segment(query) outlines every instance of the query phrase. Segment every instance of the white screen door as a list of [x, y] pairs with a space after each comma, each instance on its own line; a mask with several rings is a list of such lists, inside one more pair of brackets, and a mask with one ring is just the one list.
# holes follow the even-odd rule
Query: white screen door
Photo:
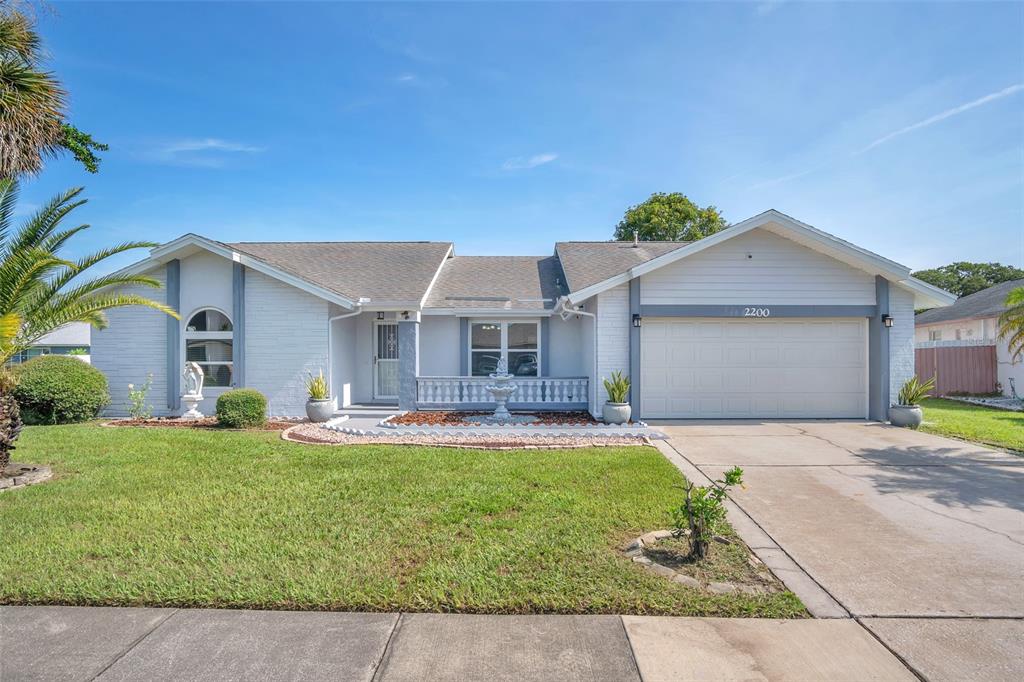
[[396, 399], [398, 395], [398, 367], [399, 357], [398, 326], [397, 322], [376, 322], [375, 328], [374, 361], [374, 398], [379, 399]]

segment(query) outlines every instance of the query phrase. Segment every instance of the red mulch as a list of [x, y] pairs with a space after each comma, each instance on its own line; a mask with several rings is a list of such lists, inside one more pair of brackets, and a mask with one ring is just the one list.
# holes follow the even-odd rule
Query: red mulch
[[222, 430], [282, 431], [301, 422], [269, 419], [263, 426], [246, 429], [229, 429], [220, 425], [214, 417], [205, 417], [197, 420], [186, 420], [175, 418], [127, 419], [108, 421], [107, 426], [122, 427], [144, 427], [182, 428]]
[[[493, 414], [486, 411], [467, 412], [451, 411], [419, 411], [393, 417], [389, 423], [400, 425], [429, 426], [450, 426], [473, 425], [473, 422], [467, 421], [467, 417], [478, 417]], [[549, 411], [524, 413], [535, 418], [534, 424], [541, 425], [564, 425], [575, 426], [600, 423], [587, 412], [583, 411], [559, 412]]]

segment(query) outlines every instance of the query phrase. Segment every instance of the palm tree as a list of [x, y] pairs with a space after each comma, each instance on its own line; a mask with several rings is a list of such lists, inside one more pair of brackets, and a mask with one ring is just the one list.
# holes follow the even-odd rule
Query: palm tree
[[1016, 359], [1024, 355], [1024, 287], [1019, 287], [1010, 291], [1005, 301], [1006, 310], [999, 316], [999, 334], [1001, 338], [1007, 338], [1010, 355]]
[[56, 196], [16, 229], [11, 225], [18, 194], [17, 182], [9, 179], [0, 180], [0, 366], [46, 334], [70, 322], [87, 322], [100, 330], [106, 326], [105, 310], [127, 306], [146, 306], [177, 317], [177, 313], [165, 305], [136, 294], [121, 293], [116, 288], [127, 285], [138, 285], [159, 288], [160, 283], [152, 277], [132, 274], [109, 274], [82, 281], [82, 276], [85, 271], [112, 256], [133, 249], [155, 246], [147, 242], [125, 242], [73, 261], [60, 258], [59, 253], [73, 236], [90, 227], [86, 224], [63, 229], [60, 224], [73, 210], [87, 202], [79, 197], [83, 188], [72, 189]]
[[37, 173], [41, 168], [43, 160], [67, 150], [91, 172], [96, 172], [99, 160], [93, 150], [106, 150], [107, 146], [98, 142], [65, 121], [66, 94], [54, 75], [41, 67], [41, 41], [30, 19], [8, 3], [0, 0], [0, 178], [13, 178], [23, 174]]

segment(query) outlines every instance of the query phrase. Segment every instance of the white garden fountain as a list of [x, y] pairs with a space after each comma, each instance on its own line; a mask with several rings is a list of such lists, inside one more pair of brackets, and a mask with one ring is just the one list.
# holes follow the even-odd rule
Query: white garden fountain
[[518, 386], [511, 380], [515, 377], [508, 373], [507, 360], [503, 358], [498, 361], [495, 372], [488, 375], [492, 382], [484, 387], [492, 396], [496, 405], [493, 414], [471, 419], [481, 424], [500, 425], [509, 425], [525, 423], [532, 421], [531, 417], [523, 415], [512, 415], [507, 408], [507, 403], [512, 394], [518, 390]]

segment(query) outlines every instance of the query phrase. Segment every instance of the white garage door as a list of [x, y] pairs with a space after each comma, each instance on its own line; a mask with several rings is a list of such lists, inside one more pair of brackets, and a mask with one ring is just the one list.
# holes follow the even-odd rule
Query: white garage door
[[867, 412], [867, 319], [756, 319], [644, 318], [641, 330], [641, 416], [651, 418], [866, 418]]

